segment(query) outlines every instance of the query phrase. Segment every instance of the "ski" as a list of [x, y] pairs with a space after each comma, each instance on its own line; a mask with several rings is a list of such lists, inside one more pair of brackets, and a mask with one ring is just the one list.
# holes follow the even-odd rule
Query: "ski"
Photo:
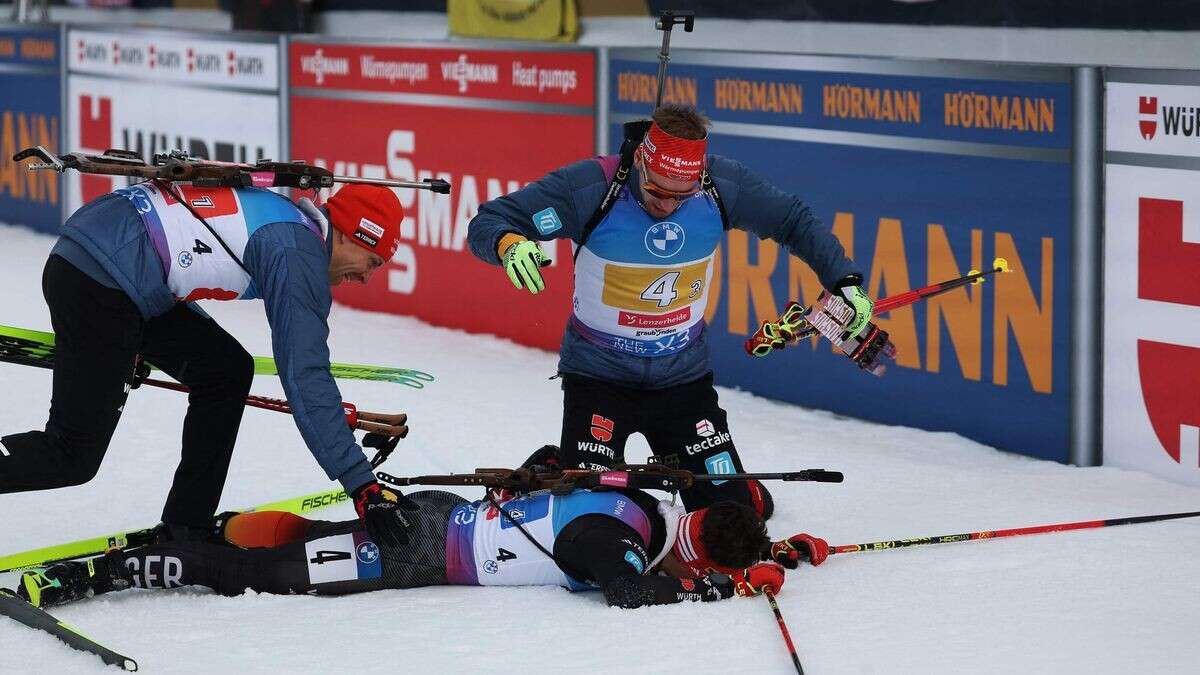
[[[0, 325], [0, 361], [43, 368], [53, 368], [55, 337], [53, 333], [9, 326]], [[335, 379], [353, 379], [390, 382], [416, 388], [423, 388], [427, 382], [432, 382], [435, 378], [429, 374], [419, 370], [359, 364], [331, 363], [331, 373]], [[278, 375], [278, 369], [272, 357], [254, 357], [255, 375]]]
[[[56, 562], [100, 555], [112, 548], [124, 549], [150, 544], [154, 539], [154, 528], [142, 528], [26, 551], [0, 556], [0, 573], [45, 566]], [[300, 515], [316, 511], [348, 500], [343, 489], [335, 488], [325, 491], [259, 505], [241, 510], [241, 512], [266, 511], [284, 511]]]
[[72, 626], [63, 622], [41, 609], [33, 606], [23, 600], [8, 589], [0, 587], [0, 615], [7, 616], [28, 627], [49, 633], [74, 649], [96, 655], [106, 664], [119, 667], [127, 671], [138, 671], [136, 660], [118, 653], [94, 641]]

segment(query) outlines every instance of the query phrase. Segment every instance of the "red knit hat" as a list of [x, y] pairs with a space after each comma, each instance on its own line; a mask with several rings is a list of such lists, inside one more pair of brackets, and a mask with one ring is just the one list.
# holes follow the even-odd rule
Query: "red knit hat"
[[395, 193], [388, 187], [356, 183], [346, 185], [327, 200], [326, 204], [332, 226], [350, 238], [358, 245], [382, 257], [386, 261], [391, 259], [397, 249], [401, 222], [404, 218], [404, 210]]

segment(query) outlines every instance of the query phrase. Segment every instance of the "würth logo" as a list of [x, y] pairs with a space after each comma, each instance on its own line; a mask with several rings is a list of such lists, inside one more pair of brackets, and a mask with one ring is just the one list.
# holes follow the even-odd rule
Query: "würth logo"
[[601, 442], [608, 442], [612, 439], [614, 428], [614, 422], [610, 419], [604, 417], [598, 414], [593, 414], [591, 420], [591, 435], [597, 440]]
[[1151, 140], [1155, 135], [1157, 128], [1157, 122], [1158, 104], [1157, 97], [1139, 97], [1139, 129], [1144, 140]]

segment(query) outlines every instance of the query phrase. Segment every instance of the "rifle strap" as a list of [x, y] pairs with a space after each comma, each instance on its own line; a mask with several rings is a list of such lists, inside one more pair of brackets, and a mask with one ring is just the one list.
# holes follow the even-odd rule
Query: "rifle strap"
[[610, 212], [627, 183], [633, 166], [635, 153], [651, 124], [651, 120], [639, 120], [623, 124], [624, 137], [619, 154], [620, 159], [613, 177], [601, 203], [584, 227], [574, 255], [576, 259], [592, 233]]

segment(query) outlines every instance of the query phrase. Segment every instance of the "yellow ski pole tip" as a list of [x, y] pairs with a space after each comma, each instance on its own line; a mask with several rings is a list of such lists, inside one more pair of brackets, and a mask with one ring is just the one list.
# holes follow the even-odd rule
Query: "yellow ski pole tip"
[[1008, 261], [1001, 257], [996, 257], [993, 262], [993, 269], [1002, 272], [1010, 272]]
[[[977, 285], [984, 283], [985, 278], [981, 276], [970, 283]], [[972, 276], [980, 274], [979, 270], [974, 269], [970, 269], [967, 276]]]

